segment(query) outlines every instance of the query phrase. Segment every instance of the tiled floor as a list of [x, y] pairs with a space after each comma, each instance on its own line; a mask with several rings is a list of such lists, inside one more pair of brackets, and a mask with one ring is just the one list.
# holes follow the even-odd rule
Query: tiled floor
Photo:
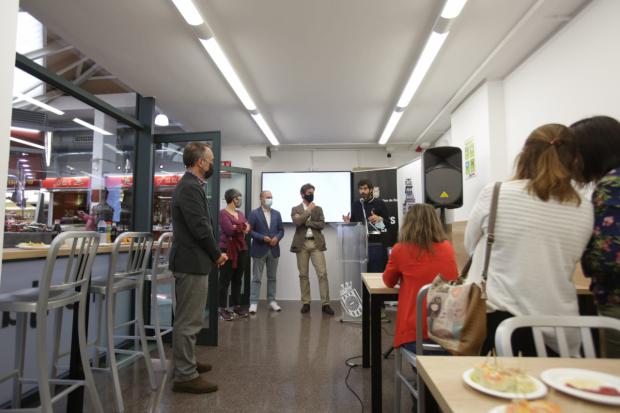
[[[258, 314], [251, 318], [219, 323], [219, 347], [198, 347], [198, 358], [214, 365], [214, 369], [204, 377], [218, 384], [219, 389], [215, 394], [197, 395], [172, 393], [170, 381], [157, 392], [150, 391], [143, 361], [138, 361], [120, 371], [126, 412], [146, 412], [156, 405], [163, 412], [362, 412], [359, 402], [345, 386], [345, 379], [348, 369], [344, 363], [348, 357], [361, 355], [361, 326], [340, 322], [338, 302], [332, 306], [337, 310], [336, 316], [330, 317], [321, 313], [319, 303], [314, 303], [309, 314], [301, 315], [299, 302], [279, 302], [284, 310], [278, 314], [269, 310], [264, 302], [260, 304]], [[349, 383], [364, 401], [364, 412], [370, 412], [370, 370], [357, 367], [350, 374]], [[383, 362], [383, 411], [393, 412], [393, 357]], [[113, 411], [111, 388], [102, 375], [96, 377], [103, 399], [106, 411]], [[385, 349], [389, 347], [394, 322], [385, 324], [383, 339]], [[410, 411], [411, 404], [409, 397], [403, 397], [403, 411]], [[156, 378], [161, 381], [162, 375], [159, 371]], [[395, 313], [389, 313], [392, 319]]]

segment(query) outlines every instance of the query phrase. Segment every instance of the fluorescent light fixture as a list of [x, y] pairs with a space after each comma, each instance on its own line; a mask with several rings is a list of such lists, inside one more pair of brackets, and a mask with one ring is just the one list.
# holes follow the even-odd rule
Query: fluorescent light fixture
[[394, 111], [390, 117], [386, 125], [378, 143], [382, 145], [387, 143], [398, 123], [400, 119], [403, 114], [403, 111]]
[[32, 169], [28, 168], [23, 170], [26, 172], [32, 172]]
[[461, 12], [467, 1], [468, 0], [447, 0], [443, 8], [441, 13], [441, 17], [447, 19], [452, 19], [457, 17]]
[[45, 149], [44, 146], [36, 144], [31, 142], [16, 138], [12, 137], [10, 137], [10, 140], [16, 143], [17, 143], [29, 146], [40, 149]]
[[156, 119], [154, 121], [155, 125], [165, 127], [165, 126], [169, 126], [169, 121], [168, 117], [164, 114], [159, 114], [154, 118]]
[[118, 154], [123, 155], [124, 153], [124, 152], [118, 149], [114, 146], [110, 144], [106, 143], [103, 145], [109, 149], [110, 149]]
[[449, 32], [439, 34], [439, 33], [433, 31], [426, 44], [401, 95], [398, 101], [397, 106], [401, 108], [407, 107], [423, 80], [447, 37]]
[[204, 21], [200, 13], [196, 7], [191, 0], [172, 0], [173, 3], [185, 20], [189, 25], [196, 26], [200, 25], [204, 23]]
[[28, 162], [28, 160], [23, 158], [21, 158], [16, 162], [21, 163]]
[[279, 143], [273, 132], [260, 113], [251, 113], [252, 117], [259, 127], [263, 133], [267, 138], [272, 145], [277, 146], [279, 145]]
[[46, 131], [44, 137], [45, 154], [46, 166], [49, 167], [51, 163], [51, 152], [52, 140], [53, 132], [49, 131]]
[[54, 107], [40, 101], [29, 96], [25, 95], [19, 92], [16, 96], [21, 100], [27, 101], [27, 102], [58, 115], [64, 115], [64, 112]]
[[234, 70], [228, 59], [214, 37], [207, 40], [201, 39], [199, 40], [208, 53], [231, 87], [248, 111], [255, 111], [257, 107]]
[[23, 128], [19, 127], [11, 126], [11, 130], [14, 131], [20, 132], [31, 133], [37, 134], [40, 133], [40, 130], [33, 129], [27, 128]]
[[74, 122], [79, 124], [90, 129], [103, 135], [113, 135], [113, 134], [105, 130], [94, 125], [84, 121], [78, 118], [74, 118], [73, 120]]

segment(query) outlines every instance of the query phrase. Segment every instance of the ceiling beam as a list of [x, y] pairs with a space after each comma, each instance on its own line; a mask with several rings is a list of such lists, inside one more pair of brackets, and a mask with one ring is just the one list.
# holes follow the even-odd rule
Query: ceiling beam
[[63, 45], [59, 42], [54, 42], [42, 48], [24, 54], [24, 56], [32, 60], [40, 59], [41, 58], [50, 56], [74, 49], [74, 46], [70, 45]]

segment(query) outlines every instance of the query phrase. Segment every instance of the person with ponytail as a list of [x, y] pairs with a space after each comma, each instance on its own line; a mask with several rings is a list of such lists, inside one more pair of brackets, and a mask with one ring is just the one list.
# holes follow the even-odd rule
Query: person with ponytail
[[[495, 227], [495, 239], [491, 253], [486, 287], [487, 297], [487, 336], [481, 354], [487, 354], [494, 345], [496, 329], [503, 320], [515, 316], [562, 316], [579, 315], [576, 288], [573, 281], [573, 273], [591, 234], [593, 222], [593, 209], [591, 203], [584, 199], [572, 184], [573, 172], [580, 162], [575, 137], [568, 127], [558, 124], [546, 124], [535, 129], [529, 136], [516, 160], [515, 178], [501, 185]], [[473, 257], [469, 280], [479, 282], [484, 263], [489, 215], [494, 182], [482, 189], [473, 208], [465, 230], [465, 248]], [[537, 356], [530, 329], [519, 329], [512, 336], [513, 352], [521, 351], [524, 356]], [[572, 355], [578, 353], [580, 344], [579, 334], [567, 334]], [[552, 336], [545, 335], [545, 342], [553, 351], [558, 352], [557, 343]]]
[[[620, 319], [620, 122], [613, 118], [605, 116], [596, 116], [578, 121], [570, 127], [576, 137], [579, 152], [581, 156], [581, 168], [576, 175], [576, 179], [584, 184], [596, 183], [592, 198], [595, 212], [594, 217], [594, 227], [591, 238], [581, 260], [584, 276], [591, 278], [591, 288], [599, 315]], [[620, 358], [620, 333], [612, 330], [605, 330], [605, 356], [609, 358]]]

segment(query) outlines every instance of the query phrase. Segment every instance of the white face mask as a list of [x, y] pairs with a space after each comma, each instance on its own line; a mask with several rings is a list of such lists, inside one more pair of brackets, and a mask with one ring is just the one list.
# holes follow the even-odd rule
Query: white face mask
[[272, 206], [273, 201], [272, 198], [268, 198], [263, 200], [263, 205], [268, 208]]

